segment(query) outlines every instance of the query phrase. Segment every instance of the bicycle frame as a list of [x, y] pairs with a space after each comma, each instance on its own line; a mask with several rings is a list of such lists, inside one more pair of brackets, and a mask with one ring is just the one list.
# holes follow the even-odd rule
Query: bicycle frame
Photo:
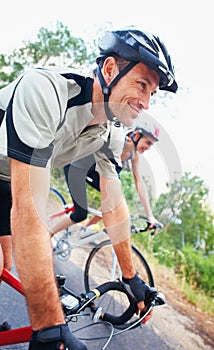
[[[81, 237], [81, 235], [75, 235], [75, 239], [73, 239], [73, 233], [69, 231], [69, 228], [65, 229], [66, 235], [61, 237], [58, 241], [56, 234], [53, 238], [58, 242], [62, 241], [68, 245], [70, 250], [77, 247], [79, 248], [83, 246], [85, 246], [89, 243], [97, 241], [101, 239], [102, 238], [107, 236], [105, 229], [101, 228], [96, 232], [94, 232], [85, 237]], [[131, 232], [137, 234], [135, 233], [143, 232], [147, 231], [149, 226], [149, 222], [146, 217], [145, 217], [141, 215], [131, 215], [130, 218], [132, 220], [136, 218], [143, 219], [147, 224], [148, 225], [144, 228], [138, 228], [134, 225], [131, 226]], [[61, 211], [53, 214], [48, 218], [51, 220], [69, 213], [73, 211], [74, 207], [72, 206], [66, 205], [64, 209]], [[92, 214], [98, 216], [102, 219], [102, 213], [99, 211], [90, 207], [89, 206], [88, 211]], [[71, 253], [71, 251], [67, 257], [62, 259], [63, 260], [67, 260], [67, 259]], [[155, 227], [150, 234], [153, 235], [155, 231]], [[70, 239], [68, 242], [68, 238], [70, 234]], [[56, 255], [60, 254], [60, 250]]]
[[[9, 345], [22, 343], [29, 342], [31, 337], [32, 331], [32, 330], [31, 326], [24, 326], [26, 327], [15, 328], [17, 329], [8, 330], [0, 332], [0, 346], [5, 345]], [[19, 293], [24, 296], [24, 294], [20, 280], [10, 272], [4, 268], [2, 272], [1, 279]]]
[[[76, 234], [71, 231], [68, 228], [64, 230], [64, 234], [61, 238], [57, 238], [57, 235], [55, 235], [51, 238], [57, 243], [53, 245], [54, 252], [55, 252], [59, 259], [63, 260], [67, 260], [69, 257], [73, 248], [79, 248], [86, 245], [99, 240], [104, 237], [106, 237], [106, 232], [104, 228], [101, 228], [97, 231], [85, 236], [86, 237], [81, 237], [81, 234]], [[71, 204], [67, 204], [63, 199], [64, 205], [63, 203], [64, 209], [58, 212], [54, 213], [49, 216], [50, 221], [72, 212], [74, 211], [74, 206]], [[95, 215], [101, 218], [102, 218], [102, 213], [98, 210], [88, 207], [88, 211], [93, 215]], [[58, 246], [59, 242], [63, 242], [64, 246]], [[62, 252], [63, 256], [62, 258], [61, 254]]]
[[[50, 215], [50, 219], [54, 219], [55, 218], [74, 211], [74, 205], [66, 205], [64, 209], [61, 211], [54, 214]], [[101, 219], [102, 217], [102, 213], [98, 210], [94, 209], [90, 207], [88, 207], [88, 211], [92, 214], [100, 217]]]

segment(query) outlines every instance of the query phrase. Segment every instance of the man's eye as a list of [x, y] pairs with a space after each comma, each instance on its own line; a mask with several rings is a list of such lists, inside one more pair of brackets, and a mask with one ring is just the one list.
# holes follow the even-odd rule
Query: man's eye
[[143, 82], [140, 83], [142, 88], [145, 89], [146, 88], [146, 84]]
[[155, 96], [153, 95], [157, 94], [157, 91], [153, 91], [152, 93], [151, 91], [151, 96]]

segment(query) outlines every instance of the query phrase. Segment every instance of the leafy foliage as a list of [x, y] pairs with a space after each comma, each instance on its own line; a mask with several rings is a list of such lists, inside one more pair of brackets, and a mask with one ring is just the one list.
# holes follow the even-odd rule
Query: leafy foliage
[[66, 62], [66, 65], [70, 67], [77, 67], [83, 63], [90, 59], [87, 54], [87, 50], [86, 46], [84, 42], [81, 38], [76, 38], [72, 36], [70, 30], [60, 22], [57, 22], [55, 31], [53, 31], [43, 27], [40, 29], [38, 34], [37, 39], [34, 43], [28, 42], [23, 50], [23, 54], [27, 57], [31, 57], [33, 64], [52, 65], [56, 65], [56, 60], [53, 58], [62, 58], [63, 63]]
[[54, 66], [58, 65], [70, 67], [76, 69], [80, 69], [84, 63], [84, 67], [89, 66], [94, 62], [96, 55], [95, 42], [91, 41], [91, 47], [87, 47], [83, 39], [72, 36], [70, 31], [67, 26], [58, 21], [56, 24], [56, 28], [52, 29], [48, 29], [43, 27], [40, 29], [35, 42], [30, 42], [24, 43], [24, 46], [12, 52], [12, 54], [6, 55], [0, 54], [0, 88], [12, 81], [26, 69], [33, 66], [45, 66], [50, 65]]
[[214, 254], [206, 256], [200, 251], [193, 250], [191, 245], [187, 245], [180, 250], [182, 254], [175, 254], [175, 261], [176, 273], [182, 277], [184, 276], [187, 282], [195, 289], [201, 289], [212, 295], [214, 288], [214, 280], [213, 276], [214, 270]]
[[120, 177], [123, 190], [126, 200], [129, 206], [130, 211], [132, 212], [136, 212], [136, 209], [139, 214], [139, 212], [141, 207], [138, 195], [136, 191], [135, 184], [134, 185], [133, 175], [131, 170], [127, 170], [123, 169], [121, 172]]
[[203, 243], [205, 246], [205, 254], [208, 254], [214, 250], [214, 215], [210, 208], [208, 200], [208, 190], [204, 183], [204, 181], [197, 176], [193, 176], [189, 173], [185, 173], [180, 180], [175, 180], [173, 184], [168, 184], [169, 192], [166, 194], [162, 194], [156, 202], [154, 212], [159, 214], [166, 227], [165, 232], [165, 239], [163, 243], [165, 246], [169, 244], [165, 241], [174, 242], [174, 247], [179, 249], [187, 244], [191, 244], [196, 249]]

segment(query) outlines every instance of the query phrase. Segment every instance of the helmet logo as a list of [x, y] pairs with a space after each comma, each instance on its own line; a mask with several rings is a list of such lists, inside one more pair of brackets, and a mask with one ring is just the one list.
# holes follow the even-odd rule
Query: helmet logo
[[154, 135], [157, 139], [159, 136], [159, 128], [155, 127]]

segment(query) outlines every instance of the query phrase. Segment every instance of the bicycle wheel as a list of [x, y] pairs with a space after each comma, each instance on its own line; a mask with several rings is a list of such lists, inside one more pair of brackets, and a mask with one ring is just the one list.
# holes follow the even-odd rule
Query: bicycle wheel
[[53, 188], [50, 188], [49, 193], [49, 195], [47, 205], [47, 212], [50, 216], [58, 211], [62, 211], [64, 208], [66, 204], [66, 201], [62, 195], [59, 191]]
[[48, 198], [46, 209], [46, 215], [48, 219], [48, 221], [53, 220], [59, 220], [60, 216], [59, 216], [52, 218], [52, 215], [60, 212], [64, 210], [66, 203], [65, 199], [59, 191], [53, 188], [50, 188]]
[[[95, 288], [99, 285], [108, 281], [114, 281], [121, 280], [122, 276], [121, 270], [119, 264], [118, 264], [116, 255], [112, 246], [110, 240], [105, 240], [107, 241], [102, 242], [91, 251], [86, 262], [84, 274], [84, 278], [85, 288], [87, 292]], [[123, 294], [116, 291], [112, 291], [106, 295], [102, 298], [106, 298], [105, 303], [102, 299], [102, 308], [104, 304], [104, 312], [115, 314], [117, 313], [121, 314], [127, 307], [127, 301]], [[154, 287], [154, 282], [151, 270], [147, 262], [143, 256], [138, 250], [135, 246], [132, 246], [132, 252], [134, 265], [136, 270], [140, 276], [146, 283], [152, 287]], [[136, 320], [136, 316], [134, 316], [127, 325], [124, 325], [123, 328], [126, 327], [126, 328]], [[96, 302], [99, 303], [99, 300]]]
[[[53, 188], [50, 188], [47, 205], [46, 210], [46, 212], [48, 224], [49, 229], [55, 225], [61, 220], [62, 220], [64, 214], [57, 216], [54, 215], [57, 214], [63, 211], [64, 210], [67, 203], [61, 193], [57, 190]], [[54, 254], [61, 260], [65, 261], [66, 260], [70, 257], [72, 248], [71, 247], [68, 241], [68, 230], [66, 229], [56, 233], [52, 238], [52, 242]]]

